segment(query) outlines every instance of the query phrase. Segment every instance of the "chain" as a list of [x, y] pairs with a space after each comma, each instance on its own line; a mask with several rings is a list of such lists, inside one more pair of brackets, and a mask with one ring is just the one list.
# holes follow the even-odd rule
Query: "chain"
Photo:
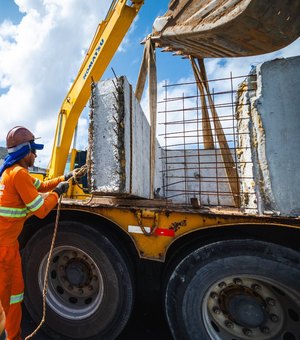
[[147, 231], [143, 224], [142, 219], [142, 212], [140, 211], [138, 211], [135, 213], [139, 226], [141, 229], [144, 235], [149, 236], [153, 235], [156, 230], [158, 226], [158, 214], [156, 211], [154, 217], [154, 222], [153, 226], [150, 231], [151, 232], [147, 232]]

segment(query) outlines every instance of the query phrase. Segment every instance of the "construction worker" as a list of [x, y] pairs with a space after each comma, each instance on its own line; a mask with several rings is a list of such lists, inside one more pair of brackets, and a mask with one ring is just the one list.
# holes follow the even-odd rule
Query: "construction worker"
[[1, 301], [0, 302], [0, 340], [2, 340], [6, 339], [6, 336], [4, 328], [5, 328], [5, 321], [6, 319], [4, 310], [2, 306]]
[[[67, 179], [71, 178], [72, 173], [48, 181], [42, 182], [30, 175], [28, 168], [34, 165], [36, 154], [36, 150], [43, 150], [43, 144], [36, 144], [34, 135], [27, 129], [21, 126], [16, 126], [8, 132], [6, 139], [7, 149], [8, 153], [0, 170], [0, 283], [0, 297], [6, 316], [6, 323], [5, 328], [8, 340], [21, 340], [21, 318], [22, 316], [21, 305], [23, 298], [24, 287], [19, 250], [18, 237], [21, 232], [27, 216], [32, 213], [40, 218], [44, 218], [56, 205], [60, 196], [68, 190], [68, 184]], [[47, 196], [39, 195], [48, 192]]]

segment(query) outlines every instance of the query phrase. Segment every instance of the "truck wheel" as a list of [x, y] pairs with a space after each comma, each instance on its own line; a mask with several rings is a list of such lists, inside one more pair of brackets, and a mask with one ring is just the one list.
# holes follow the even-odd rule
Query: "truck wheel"
[[[117, 246], [104, 235], [81, 223], [71, 221], [60, 222], [53, 254], [49, 268], [49, 279], [47, 295], [46, 328], [52, 338], [75, 339], [115, 339], [124, 328], [131, 314], [134, 293], [132, 272], [130, 264], [125, 255], [118, 250]], [[44, 277], [54, 226], [48, 225], [35, 234], [26, 247], [23, 253], [24, 277], [26, 290], [25, 295], [25, 304], [31, 316], [36, 323], [40, 322], [42, 314], [42, 296]]]
[[175, 266], [167, 281], [165, 293], [165, 309], [168, 322], [174, 339], [199, 339], [203, 340], [212, 339], [232, 340], [241, 339], [270, 339], [293, 340], [300, 339], [300, 257], [298, 252], [277, 245], [253, 240], [230, 240], [210, 244], [193, 251]]

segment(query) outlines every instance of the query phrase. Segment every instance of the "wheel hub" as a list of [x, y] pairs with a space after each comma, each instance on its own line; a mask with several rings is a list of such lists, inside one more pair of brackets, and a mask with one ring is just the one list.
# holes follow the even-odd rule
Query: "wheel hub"
[[[90, 256], [74, 247], [68, 246], [61, 246], [54, 249], [52, 261], [50, 263], [49, 272], [50, 274], [48, 286], [47, 303], [56, 313], [68, 319], [79, 320], [93, 314], [97, 309], [101, 302], [103, 297], [103, 279], [100, 271]], [[42, 261], [39, 273], [39, 283], [42, 292], [44, 275], [47, 261], [47, 256]]]
[[266, 320], [266, 313], [264, 309], [264, 306], [259, 303], [256, 299], [251, 296], [249, 296], [242, 294], [236, 294], [230, 297], [229, 296], [228, 306], [228, 310], [229, 314], [236, 323], [242, 326], [251, 328], [256, 327], [263, 325]]
[[87, 284], [88, 279], [90, 275], [90, 272], [88, 267], [86, 264], [76, 260], [69, 263], [68, 263], [65, 270], [67, 279], [70, 283], [72, 285], [77, 287], [81, 287]]
[[223, 280], [212, 286], [207, 295], [207, 310], [206, 314], [207, 322], [216, 329], [219, 337], [223, 339], [230, 339], [234, 338], [245, 339], [270, 339], [277, 335], [282, 327], [284, 319], [284, 312], [281, 304], [267, 284], [265, 284], [255, 279], [247, 278], [234, 278], [230, 277]]

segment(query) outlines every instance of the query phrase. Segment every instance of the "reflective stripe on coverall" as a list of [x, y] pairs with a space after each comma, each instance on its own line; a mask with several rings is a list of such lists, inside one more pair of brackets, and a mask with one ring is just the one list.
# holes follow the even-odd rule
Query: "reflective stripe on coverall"
[[64, 176], [48, 181], [42, 182], [32, 177], [26, 169], [20, 166], [15, 164], [4, 171], [0, 183], [0, 283], [0, 297], [6, 316], [6, 324], [5, 328], [8, 336], [8, 340], [21, 340], [21, 330], [20, 326], [22, 316], [21, 303], [23, 299], [24, 287], [18, 241], [18, 237], [22, 230], [25, 221], [29, 214], [33, 214], [40, 218], [44, 218], [55, 206], [58, 200], [58, 195], [54, 192], [50, 192], [45, 198], [38, 193], [41, 192], [48, 192], [55, 188], [57, 184], [64, 180]]

